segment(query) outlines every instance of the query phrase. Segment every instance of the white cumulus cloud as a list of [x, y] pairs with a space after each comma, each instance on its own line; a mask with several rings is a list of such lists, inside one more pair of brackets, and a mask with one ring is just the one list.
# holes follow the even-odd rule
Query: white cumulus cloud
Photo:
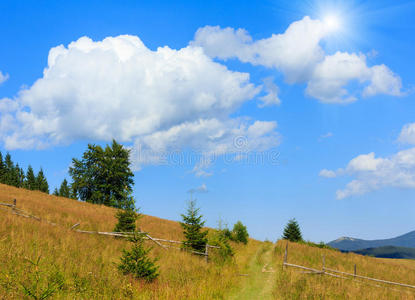
[[243, 118], [235, 119], [230, 117], [244, 102], [252, 100], [262, 89], [251, 83], [249, 74], [233, 71], [208, 57], [200, 47], [190, 46], [177, 50], [164, 46], [151, 51], [137, 36], [124, 35], [115, 37], [108, 37], [101, 41], [94, 41], [85, 36], [65, 46], [61, 45], [50, 49], [48, 63], [41, 77], [31, 86], [20, 91], [14, 99], [0, 99], [0, 136], [7, 149], [28, 148], [42, 148], [58, 144], [64, 144], [81, 139], [91, 141], [109, 141], [114, 138], [121, 142], [133, 144], [133, 151], [137, 169], [143, 164], [159, 162], [161, 152], [180, 148], [201, 149], [208, 155], [232, 152], [235, 135], [247, 135], [253, 150], [278, 145], [274, 122], [249, 121]]
[[[288, 83], [307, 83], [306, 94], [326, 103], [349, 103], [357, 100], [359, 96], [367, 97], [382, 94], [397, 96], [402, 95], [401, 89], [402, 85], [400, 77], [392, 72], [386, 65], [367, 66], [366, 55], [356, 53], [338, 52], [332, 55], [327, 55], [319, 43], [330, 33], [330, 29], [325, 22], [305, 17], [303, 19], [292, 23], [283, 34], [274, 34], [270, 37], [254, 41], [247, 31], [243, 29], [223, 28], [216, 26], [205, 26], [197, 31], [191, 45], [201, 46], [209, 56], [223, 60], [235, 58], [243, 62], [259, 65], [280, 70]], [[360, 88], [356, 91], [349, 90], [348, 85], [356, 81]]]
[[[344, 188], [337, 191], [336, 194], [338, 199], [342, 199], [348, 197], [356, 195], [360, 195], [386, 187], [407, 188], [415, 188], [415, 147], [403, 150], [387, 157], [376, 157], [375, 153], [362, 154], [352, 159], [345, 168], [338, 169], [337, 171], [333, 171], [324, 169], [320, 172], [320, 176], [329, 177], [335, 177], [345, 175], [355, 177]], [[402, 132], [405, 132], [412, 124], [404, 125]]]
[[415, 146], [415, 123], [409, 123], [411, 124], [406, 124], [402, 129], [398, 139], [399, 142], [409, 144], [414, 144]]

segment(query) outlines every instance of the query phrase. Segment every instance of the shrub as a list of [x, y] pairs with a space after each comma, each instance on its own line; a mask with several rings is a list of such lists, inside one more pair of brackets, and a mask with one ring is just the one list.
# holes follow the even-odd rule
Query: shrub
[[235, 223], [232, 232], [233, 236], [233, 240], [237, 242], [241, 242], [245, 244], [246, 244], [248, 243], [248, 239], [249, 235], [246, 226], [243, 225], [241, 221], [237, 221], [239, 222]]
[[213, 246], [217, 246], [221, 248], [217, 249], [212, 250], [214, 251], [212, 256], [214, 261], [218, 263], [224, 263], [230, 261], [234, 254], [234, 252], [229, 242], [230, 238], [227, 232], [231, 232], [227, 228], [223, 229], [219, 229], [213, 233], [209, 236], [209, 244]]

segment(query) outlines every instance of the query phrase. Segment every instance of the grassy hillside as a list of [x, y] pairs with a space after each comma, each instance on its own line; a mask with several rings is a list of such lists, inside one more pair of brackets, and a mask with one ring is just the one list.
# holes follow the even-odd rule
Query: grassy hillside
[[[149, 284], [144, 283], [119, 273], [116, 267], [122, 249], [130, 246], [128, 242], [110, 237], [84, 234], [74, 232], [69, 229], [74, 223], [81, 222], [80, 229], [91, 230], [112, 231], [116, 222], [114, 209], [12, 187], [0, 184], [0, 202], [10, 202], [16, 197], [18, 207], [57, 224], [53, 226], [47, 223], [16, 216], [4, 210], [0, 210], [0, 299], [22, 299], [23, 284], [34, 284], [37, 269], [41, 275], [40, 287], [46, 287], [47, 283], [61, 278], [64, 282], [63, 289], [57, 292], [53, 298], [64, 299], [119, 299], [123, 298], [146, 299], [222, 299], [231, 286], [236, 285], [239, 281], [237, 264], [217, 266], [213, 263], [206, 264], [200, 257], [176, 250], [165, 250], [156, 246], [151, 255], [159, 258], [160, 276], [156, 282]], [[139, 222], [141, 229], [156, 237], [179, 240], [183, 239], [180, 225], [176, 222], [145, 215]], [[249, 248], [236, 245], [238, 254], [235, 259], [238, 265], [244, 265], [244, 258], [250, 256], [250, 251], [254, 251], [257, 242], [251, 241]], [[40, 257], [39, 268], [28, 261], [34, 261]]]
[[[319, 275], [305, 274], [304, 271], [296, 268], [286, 267], [285, 272], [277, 272], [274, 294], [275, 299], [415, 299], [415, 289], [404, 288], [382, 284], [374, 282], [357, 279], [342, 279]], [[289, 243], [288, 250], [288, 262], [313, 268], [320, 270], [322, 269], [322, 256], [325, 255], [325, 267], [345, 272], [353, 273], [355, 263], [357, 267], [357, 274], [370, 277], [415, 285], [415, 261], [411, 260], [400, 260], [376, 258], [364, 256], [352, 253], [344, 253], [327, 249], [322, 249], [301, 244]], [[286, 241], [278, 241], [274, 249], [274, 253], [277, 270], [282, 270], [282, 264], [286, 243]]]
[[[63, 283], [63, 287], [53, 295], [53, 299], [262, 299], [414, 299], [415, 292], [404, 288], [387, 289], [354, 281], [301, 273], [298, 269], [287, 268], [283, 271], [282, 264], [286, 242], [273, 243], [250, 240], [248, 245], [234, 245], [236, 254], [233, 263], [222, 266], [212, 263], [207, 263], [199, 257], [181, 251], [167, 250], [155, 246], [151, 255], [159, 258], [160, 276], [155, 282], [149, 284], [119, 273], [116, 266], [123, 248], [129, 248], [129, 243], [123, 240], [105, 236], [82, 234], [69, 230], [73, 224], [80, 222], [80, 229], [111, 231], [116, 221], [114, 209], [11, 187], [0, 184], [0, 202], [10, 202], [16, 197], [17, 206], [58, 225], [56, 225], [16, 216], [0, 208], [0, 299], [25, 299], [23, 293], [24, 286], [44, 289], [47, 285], [58, 281]], [[289, 243], [288, 261], [318, 269], [322, 266], [322, 254], [326, 254], [326, 266], [342, 271], [353, 272], [353, 265], [357, 264], [358, 274], [415, 285], [415, 262], [408, 260], [379, 259], [298, 244]], [[181, 226], [176, 222], [145, 215], [139, 222], [140, 228], [155, 237], [182, 240]]]

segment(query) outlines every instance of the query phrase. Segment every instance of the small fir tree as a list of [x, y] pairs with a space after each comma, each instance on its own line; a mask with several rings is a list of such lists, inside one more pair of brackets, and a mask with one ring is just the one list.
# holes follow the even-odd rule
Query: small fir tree
[[295, 219], [291, 219], [287, 224], [284, 230], [283, 234], [283, 238], [292, 242], [297, 242], [302, 241], [302, 236], [300, 228], [298, 223]]
[[55, 188], [53, 194], [55, 196], [60, 196], [59, 192], [57, 188]]
[[202, 231], [202, 228], [205, 222], [202, 219], [202, 215], [199, 215], [199, 208], [196, 208], [196, 203], [194, 200], [190, 200], [186, 215], [185, 214], [181, 214], [183, 222], [180, 222], [181, 227], [182, 225], [184, 235], [186, 239], [183, 244], [185, 248], [197, 251], [204, 251], [207, 243], [207, 237], [208, 231]]
[[136, 221], [140, 216], [135, 210], [129, 209], [127, 210], [119, 210], [116, 215], [117, 220], [118, 218], [118, 222], [116, 225], [114, 229], [115, 232], [134, 232], [136, 229]]
[[155, 264], [156, 260], [149, 259], [148, 255], [152, 248], [145, 248], [143, 239], [141, 234], [135, 234], [131, 240], [134, 243], [130, 251], [123, 249], [123, 254], [119, 263], [118, 268], [124, 275], [131, 274], [135, 277], [139, 279], [143, 279], [149, 282], [153, 281], [159, 275], [158, 270], [158, 266]]

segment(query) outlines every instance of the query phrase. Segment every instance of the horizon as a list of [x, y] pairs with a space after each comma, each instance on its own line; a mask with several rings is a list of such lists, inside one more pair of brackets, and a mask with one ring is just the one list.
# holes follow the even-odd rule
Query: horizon
[[36, 173], [42, 166], [52, 191], [65, 179], [70, 180], [68, 169], [73, 158], [80, 158], [89, 143], [105, 146], [113, 139], [130, 149], [135, 182], [133, 195], [141, 213], [177, 221], [185, 210], [189, 197], [195, 197], [208, 227], [217, 227], [219, 219], [231, 227], [239, 220], [247, 226], [250, 236], [256, 239], [274, 241], [280, 238], [288, 220], [296, 218], [306, 240], [330, 242], [344, 236], [369, 240], [397, 237], [414, 230], [415, 156], [414, 48], [415, 3], [408, 1], [310, 1], [264, 1], [260, 3], [217, 1], [205, 4], [188, 0], [173, 4], [168, 1], [150, 3], [126, 1], [121, 4], [108, 1], [74, 1], [69, 3], [26, 1], [22, 3], [7, 1], [0, 3], [0, 23], [3, 45], [0, 49], [0, 150], [4, 156], [8, 151], [25, 171], [30, 164]]

